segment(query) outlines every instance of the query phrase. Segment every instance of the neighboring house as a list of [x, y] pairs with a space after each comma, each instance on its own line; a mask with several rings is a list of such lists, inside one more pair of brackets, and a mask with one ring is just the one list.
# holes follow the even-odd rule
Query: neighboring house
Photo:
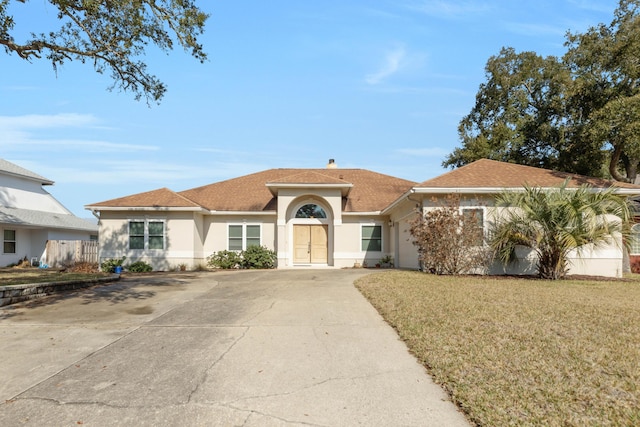
[[[253, 244], [265, 246], [277, 252], [278, 268], [319, 266], [350, 267], [365, 262], [371, 266], [387, 255], [393, 257], [397, 268], [419, 269], [418, 253], [410, 238], [409, 223], [418, 209], [425, 210], [438, 205], [437, 199], [451, 193], [460, 193], [464, 209], [472, 209], [481, 216], [485, 230], [488, 226], [494, 195], [504, 189], [521, 189], [525, 184], [547, 188], [561, 185], [567, 177], [573, 177], [569, 183], [570, 188], [587, 183], [599, 189], [615, 185], [621, 194], [640, 195], [640, 186], [577, 176], [546, 170], [488, 160], [480, 160], [420, 184], [363, 169], [337, 169], [331, 160], [327, 169], [272, 169], [180, 192], [164, 188], [85, 206], [100, 216], [100, 259], [126, 256], [130, 260], [143, 260], [160, 270], [172, 269], [182, 263], [194, 266], [205, 263], [208, 255], [221, 250], [242, 250]], [[574, 265], [572, 273], [620, 276], [622, 257], [620, 249], [609, 249], [587, 254], [593, 258], [604, 258], [603, 262]], [[527, 274], [534, 272], [529, 262], [506, 272]], [[497, 265], [492, 272], [504, 272]]]
[[42, 187], [54, 184], [52, 181], [5, 160], [0, 159], [0, 224], [2, 240], [2, 253], [0, 257], [0, 267], [16, 263], [23, 259], [41, 258], [48, 240], [86, 240], [97, 239], [98, 231], [97, 225], [75, 216]]

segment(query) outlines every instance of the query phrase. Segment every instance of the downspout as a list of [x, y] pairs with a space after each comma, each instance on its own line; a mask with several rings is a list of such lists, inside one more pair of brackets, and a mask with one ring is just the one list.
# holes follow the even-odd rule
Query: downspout
[[411, 199], [410, 195], [415, 193], [415, 189], [412, 188], [410, 191], [411, 191], [411, 194], [407, 195], [407, 200], [414, 202], [416, 202], [416, 210], [418, 207], [422, 207], [422, 200], [417, 200]]

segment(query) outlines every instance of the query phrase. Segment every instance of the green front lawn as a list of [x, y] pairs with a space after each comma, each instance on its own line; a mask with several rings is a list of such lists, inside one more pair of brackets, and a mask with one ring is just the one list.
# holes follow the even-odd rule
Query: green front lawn
[[640, 425], [640, 281], [546, 281], [514, 278], [437, 276], [416, 272], [392, 271], [366, 276], [355, 284], [393, 327], [415, 355], [473, 422], [483, 426], [525, 425], [554, 426], [623, 426]]

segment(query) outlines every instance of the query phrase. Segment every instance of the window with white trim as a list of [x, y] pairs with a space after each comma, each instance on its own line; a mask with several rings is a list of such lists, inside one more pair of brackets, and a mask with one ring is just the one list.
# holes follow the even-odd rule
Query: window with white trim
[[165, 221], [161, 220], [133, 220], [129, 222], [129, 249], [138, 250], [152, 249], [157, 250], [163, 250], [165, 247]]
[[16, 254], [16, 230], [11, 230], [5, 229], [3, 237], [4, 238], [3, 245], [3, 253], [8, 254]]
[[236, 250], [238, 251], [245, 250], [250, 246], [261, 246], [261, 224], [229, 224], [228, 229], [228, 250]]
[[361, 250], [369, 252], [382, 252], [382, 225], [362, 225], [361, 232]]
[[462, 216], [465, 223], [465, 229], [472, 233], [473, 242], [475, 246], [482, 246], [484, 243], [484, 210], [481, 208], [462, 208]]
[[640, 255], [640, 223], [638, 224], [634, 224], [631, 229], [630, 246], [630, 255]]

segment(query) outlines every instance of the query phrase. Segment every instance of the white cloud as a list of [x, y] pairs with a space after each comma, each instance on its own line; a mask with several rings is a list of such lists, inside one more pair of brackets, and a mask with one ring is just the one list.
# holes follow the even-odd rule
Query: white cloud
[[83, 127], [99, 123], [93, 115], [87, 114], [80, 114], [68, 113], [66, 114], [44, 115], [3, 116], [0, 116], [0, 130], [8, 128], [19, 129], [57, 128], [62, 127]]
[[73, 161], [62, 164], [51, 164], [45, 161], [20, 161], [20, 164], [54, 180], [58, 184], [71, 184], [86, 185], [90, 184], [99, 188], [105, 186], [111, 187], [115, 185], [122, 186], [122, 192], [126, 194], [128, 187], [135, 185], [144, 187], [148, 190], [154, 189], [154, 185], [159, 186], [169, 186], [168, 182], [176, 182], [180, 180], [188, 180], [206, 175], [209, 170], [205, 168], [198, 168], [188, 164], [164, 163], [156, 161], [138, 160], [96, 160], [86, 159], [82, 165], [76, 166]]
[[[99, 120], [94, 116], [89, 114], [66, 113], [68, 114], [9, 116], [0, 116], [0, 148], [5, 152], [52, 151], [77, 150], [87, 152], [113, 152], [120, 151], [124, 152], [157, 150], [158, 147], [145, 145], [116, 143], [97, 139], [56, 137], [51, 130], [58, 130], [63, 133], [69, 133], [68, 129], [94, 130], [99, 129], [103, 130], [108, 128], [101, 125]], [[47, 133], [42, 133], [43, 129]]]
[[400, 70], [404, 65], [404, 61], [406, 54], [404, 47], [398, 47], [385, 55], [384, 63], [379, 70], [374, 73], [366, 75], [365, 78], [366, 83], [370, 85], [377, 85]]

